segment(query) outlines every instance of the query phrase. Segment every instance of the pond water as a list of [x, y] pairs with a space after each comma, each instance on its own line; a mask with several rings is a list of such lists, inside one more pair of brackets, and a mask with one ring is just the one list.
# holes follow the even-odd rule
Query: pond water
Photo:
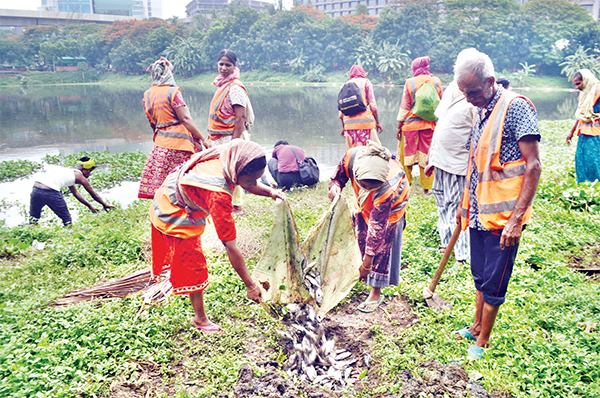
[[[142, 109], [141, 100], [145, 88], [110, 86], [57, 86], [27, 89], [14, 88], [0, 91], [0, 113], [2, 120], [0, 127], [0, 160], [26, 159], [39, 161], [47, 154], [69, 154], [85, 151], [108, 151], [112, 153], [140, 150], [147, 153], [152, 147], [152, 132]], [[256, 117], [255, 125], [251, 132], [252, 140], [261, 144], [269, 153], [277, 140], [285, 140], [304, 149], [307, 155], [315, 158], [320, 165], [322, 180], [329, 177], [345, 150], [344, 138], [340, 136], [341, 127], [336, 107], [338, 87], [294, 87], [273, 83], [269, 86], [247, 85]], [[536, 106], [540, 120], [572, 119], [577, 103], [576, 93], [568, 91], [531, 90], [525, 93]], [[402, 86], [389, 87], [375, 87], [380, 119], [384, 130], [380, 137], [383, 144], [395, 152], [397, 144], [395, 136], [396, 117], [402, 94]], [[183, 96], [196, 123], [202, 131], [206, 131], [209, 104], [214, 91], [214, 86], [182, 87]], [[15, 201], [27, 206], [32, 183], [30, 178], [0, 185], [0, 200]], [[137, 183], [127, 183], [100, 194], [125, 206], [135, 199], [137, 192]], [[13, 209], [0, 211], [0, 219], [5, 219], [10, 226], [25, 220]]]

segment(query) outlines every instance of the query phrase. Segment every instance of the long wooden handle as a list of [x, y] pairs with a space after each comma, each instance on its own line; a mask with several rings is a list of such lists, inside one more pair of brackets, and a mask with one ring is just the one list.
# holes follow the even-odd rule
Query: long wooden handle
[[448, 244], [443, 255], [443, 257], [433, 278], [429, 286], [429, 290], [433, 293], [435, 289], [438, 284], [442, 274], [443, 274], [445, 267], [452, 253], [453, 249], [461, 231], [461, 225], [457, 224], [455, 228]]

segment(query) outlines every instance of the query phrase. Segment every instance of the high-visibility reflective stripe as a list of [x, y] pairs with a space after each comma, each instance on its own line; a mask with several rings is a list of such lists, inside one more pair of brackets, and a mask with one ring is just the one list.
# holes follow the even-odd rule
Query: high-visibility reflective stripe
[[526, 168], [526, 164], [522, 164], [517, 166], [501, 170], [488, 170], [483, 172], [478, 175], [478, 182], [491, 181], [498, 181], [518, 177], [524, 175]]
[[[509, 95], [504, 92], [500, 100], [500, 103], [496, 106], [498, 106], [497, 116], [494, 118], [492, 126], [491, 125], [492, 132], [489, 145], [487, 152], [487, 156], [486, 163], [484, 171], [488, 171], [490, 166], [492, 162], [493, 157], [496, 152], [496, 148], [499, 140], [502, 134], [503, 128], [504, 117], [500, 117], [499, 115], [505, 115], [508, 107], [510, 103], [513, 98]], [[477, 154], [474, 155], [477, 157]]]
[[155, 116], [154, 115], [151, 104], [151, 98], [150, 93], [151, 95], [151, 90], [150, 88], [147, 92], [146, 107], [147, 111], [150, 115], [155, 125], [157, 122], [157, 120]]
[[222, 101], [223, 101], [225, 96], [229, 91], [230, 86], [233, 84], [233, 81], [223, 88], [221, 93], [217, 99], [212, 113], [210, 114], [216, 114], [219, 108]]
[[479, 204], [479, 214], [495, 214], [514, 210], [517, 200], [518, 199], [494, 203], [486, 204]]
[[384, 194], [391, 188], [395, 187], [395, 185], [399, 182], [402, 177], [401, 174], [397, 174], [388, 180], [379, 188], [375, 191], [373, 198], [373, 200], [375, 200], [380, 197]]
[[[201, 174], [193, 173], [188, 173], [183, 175], [182, 179], [209, 185], [215, 186], [224, 189], [231, 194], [233, 194], [233, 190], [231, 188], [227, 183], [225, 178], [221, 177]], [[184, 181], [181, 183], [185, 185]]]
[[192, 137], [185, 133], [173, 132], [169, 131], [157, 130], [156, 135], [159, 136], [167, 138], [171, 138], [184, 139], [189, 141], [193, 143], [194, 142]]
[[410, 78], [411, 88], [411, 102], [414, 102], [414, 100], [416, 93], [416, 80], [413, 76], [413, 78]]
[[421, 121], [425, 120], [419, 117], [415, 116], [415, 117], [408, 118], [404, 120], [404, 122], [405, 124], [413, 122]]
[[218, 121], [223, 123], [228, 124], [234, 123], [237, 119], [238, 118], [234, 117], [228, 119], [224, 119], [220, 118], [215, 114], [211, 113], [210, 115], [209, 113], [209, 118], [214, 119], [212, 120]]
[[156, 217], [163, 223], [172, 225], [188, 227], [195, 227], [201, 225], [206, 225], [206, 217], [198, 218], [195, 224], [191, 222], [188, 218], [179, 217], [177, 216], [164, 214], [161, 210], [156, 200], [154, 200], [153, 204]]
[[600, 120], [593, 120], [595, 121], [587, 122], [583, 122], [583, 126], [588, 127], [600, 127]]
[[469, 215], [469, 209], [467, 209], [463, 207], [461, 212], [461, 216], [464, 218], [467, 218]]
[[174, 118], [172, 121], [164, 123], [158, 123], [153, 111], [151, 101], [151, 89], [147, 91], [146, 108], [155, 125], [156, 130], [157, 129], [169, 127], [175, 125], [182, 124], [182, 122], [177, 119], [176, 113], [172, 106], [172, 97], [177, 87], [172, 86], [168, 88], [167, 97], [167, 103], [171, 111]]
[[373, 118], [369, 118], [365, 119], [350, 119], [344, 120], [344, 124], [354, 124], [367, 123], [371, 123], [375, 121], [375, 119]]
[[155, 127], [158, 129], [169, 127], [175, 125], [183, 124], [178, 120], [176, 119], [172, 120], [174, 121], [163, 123], [159, 123], [155, 124]]
[[350, 179], [354, 180], [353, 168], [353, 164], [355, 159], [356, 154], [358, 153], [359, 148], [357, 148], [352, 151], [349, 162], [348, 163], [348, 169], [347, 171]]
[[207, 131], [209, 134], [218, 135], [233, 135], [234, 129], [228, 130], [217, 130], [207, 129]]

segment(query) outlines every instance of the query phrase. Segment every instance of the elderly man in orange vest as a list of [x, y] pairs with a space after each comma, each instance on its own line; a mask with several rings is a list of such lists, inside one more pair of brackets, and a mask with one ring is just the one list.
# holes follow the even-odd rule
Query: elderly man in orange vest
[[471, 245], [471, 267], [476, 289], [476, 309], [474, 322], [471, 326], [454, 332], [459, 339], [464, 338], [475, 341], [468, 349], [468, 358], [480, 359], [488, 343], [500, 305], [504, 303], [507, 289], [523, 228], [530, 220], [533, 200], [541, 172], [538, 143], [540, 138], [535, 107], [528, 99], [498, 86], [495, 81], [493, 64], [488, 56], [474, 49], [467, 49], [460, 54], [455, 65], [455, 75], [459, 89], [476, 109], [469, 141], [470, 155], [462, 203], [458, 210], [457, 220], [465, 231], [468, 226]]

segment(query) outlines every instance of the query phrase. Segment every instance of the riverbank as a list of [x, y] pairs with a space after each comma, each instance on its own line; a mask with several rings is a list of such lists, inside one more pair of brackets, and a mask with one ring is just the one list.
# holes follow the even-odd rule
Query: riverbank
[[[241, 366], [248, 365], [261, 377], [284, 362], [287, 352], [275, 331], [284, 326], [245, 298], [245, 288], [232, 269], [214, 232], [210, 227], [203, 239], [209, 266], [210, 284], [205, 293], [208, 316], [227, 331], [222, 335], [204, 335], [189, 325], [192, 310], [186, 297], [176, 296], [160, 306], [146, 307], [137, 293], [123, 299], [87, 302], [58, 308], [46, 305], [70, 291], [91, 286], [148, 267], [150, 261], [148, 201], [136, 201], [131, 206], [106, 213], [91, 214], [70, 196], [69, 204], [80, 209], [81, 218], [67, 231], [54, 221], [33, 227], [0, 228], [2, 248], [13, 247], [11, 256], [5, 250], [0, 257], [0, 396], [75, 397], [138, 397], [231, 395]], [[547, 191], [572, 168], [574, 147], [563, 144], [564, 132], [572, 122], [541, 122], [543, 141], [540, 149], [545, 167], [540, 190], [546, 193], [535, 198], [533, 223], [525, 230], [506, 301], [502, 307], [489, 348], [481, 361], [460, 363], [472, 379], [480, 373], [482, 386], [496, 397], [600, 397], [600, 340], [594, 324], [600, 322], [600, 280], [569, 268], [576, 263], [593, 263], [600, 243], [600, 218], [591, 212], [566, 208], [560, 197], [562, 192]], [[441, 376], [430, 366], [432, 359], [446, 365], [464, 356], [469, 343], [455, 341], [449, 333], [472, 322], [474, 292], [468, 265], [442, 277], [437, 292], [455, 307], [440, 314], [427, 307], [420, 296], [440, 261], [436, 206], [432, 197], [423, 195], [417, 183], [411, 195], [404, 240], [401, 286], [383, 289], [387, 297], [370, 327], [354, 340], [371, 359], [369, 367], [360, 365], [361, 380], [354, 389], [325, 396], [382, 397], [404, 391], [403, 385], [432, 382]], [[236, 219], [237, 241], [251, 269], [257, 264], [270, 234], [273, 219], [271, 199], [246, 194], [246, 216]], [[302, 241], [329, 204], [326, 197], [327, 183], [322, 182], [314, 189], [296, 190], [287, 194]], [[353, 306], [366, 297], [364, 284], [359, 283], [329, 319], [344, 319], [344, 324], [327, 323], [336, 337], [358, 318]], [[47, 245], [41, 251], [30, 247], [34, 239]], [[72, 158], [52, 158], [55, 163], [68, 164]]]
[[[67, 72], [28, 72], [16, 75], [2, 76], [0, 80], [0, 88], [5, 87], [29, 87], [33, 86], [87, 84], [116, 85], [114, 84], [136, 87], [147, 87], [151, 82], [149, 74], [139, 75], [128, 75], [116, 73], [104, 73], [94, 70]], [[242, 78], [245, 84], [266, 85], [314, 86], [335, 85], [343, 84], [348, 78], [346, 72], [324, 73], [322, 81], [316, 82], [309, 82], [304, 80], [302, 75], [296, 75], [291, 73], [256, 71], [247, 71], [242, 73]], [[524, 79], [523, 87], [538, 89], [552, 89], [559, 90], [572, 88], [572, 84], [564, 77], [548, 76], [529, 76]], [[176, 80], [179, 86], [210, 85], [215, 77], [215, 72], [206, 72], [187, 78], [176, 76]], [[404, 79], [387, 80], [376, 76], [370, 76], [371, 81], [377, 85], [400, 85], [404, 84]], [[443, 83], [449, 83], [452, 79], [452, 75], [440, 75]], [[518, 86], [517, 78], [508, 73], [508, 78], [512, 80], [513, 86]]]

